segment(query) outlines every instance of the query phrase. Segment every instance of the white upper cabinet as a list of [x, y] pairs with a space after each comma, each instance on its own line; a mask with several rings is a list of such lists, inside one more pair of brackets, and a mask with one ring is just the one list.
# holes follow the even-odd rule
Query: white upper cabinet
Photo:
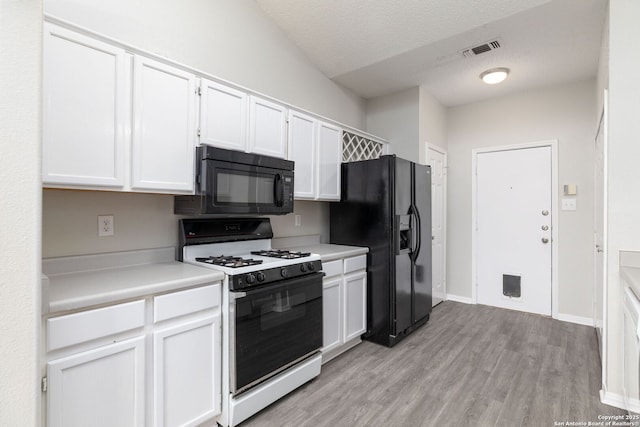
[[315, 142], [316, 136], [316, 127], [317, 121], [313, 118], [293, 110], [290, 110], [289, 116], [288, 159], [295, 162], [294, 198], [315, 200], [316, 192], [316, 169], [317, 165], [316, 146]]
[[206, 79], [202, 79], [200, 90], [201, 97], [200, 110], [200, 143], [240, 151], [248, 151], [247, 136], [248, 97], [245, 93]]
[[342, 129], [316, 119], [310, 116], [291, 110], [289, 117], [288, 159], [295, 162], [295, 190], [294, 195], [296, 199], [319, 200], [340, 200], [340, 176], [342, 149]]
[[342, 129], [323, 122], [318, 122], [318, 151], [317, 184], [318, 190], [317, 195], [317, 199], [322, 200], [340, 200], [341, 196], [341, 179], [342, 137]]
[[250, 96], [249, 139], [249, 151], [255, 153], [282, 158], [286, 158], [286, 146], [287, 132], [286, 134], [287, 109], [283, 106], [260, 98], [255, 96]]
[[122, 187], [124, 183], [125, 128], [128, 108], [127, 93], [130, 77], [126, 65], [128, 58], [124, 50], [45, 22], [44, 28], [43, 83], [43, 180], [44, 184], [83, 185]]
[[134, 62], [133, 130], [132, 149], [132, 188], [147, 190], [171, 190], [177, 192], [192, 192], [194, 184], [194, 159], [197, 117], [195, 112], [197, 99], [196, 88], [196, 77], [192, 74], [147, 58], [136, 56]]

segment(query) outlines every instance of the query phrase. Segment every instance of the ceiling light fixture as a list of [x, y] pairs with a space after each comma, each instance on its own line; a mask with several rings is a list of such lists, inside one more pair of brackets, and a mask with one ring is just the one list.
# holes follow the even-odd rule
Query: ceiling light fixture
[[481, 73], [479, 77], [483, 80], [484, 83], [489, 84], [496, 84], [501, 82], [506, 79], [511, 69], [504, 67], [498, 67], [500, 68], [495, 68], [487, 70]]

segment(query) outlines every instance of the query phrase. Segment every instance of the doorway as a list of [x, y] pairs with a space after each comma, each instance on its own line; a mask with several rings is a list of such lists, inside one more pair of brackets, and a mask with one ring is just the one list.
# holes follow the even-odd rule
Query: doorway
[[545, 315], [556, 315], [555, 266], [557, 237], [556, 200], [557, 177], [556, 166], [557, 141], [478, 150], [473, 151], [473, 255], [474, 299], [477, 303]]
[[446, 299], [446, 174], [447, 156], [446, 151], [439, 147], [427, 143], [427, 164], [431, 166], [432, 171], [431, 176], [432, 214], [432, 305], [434, 306]]

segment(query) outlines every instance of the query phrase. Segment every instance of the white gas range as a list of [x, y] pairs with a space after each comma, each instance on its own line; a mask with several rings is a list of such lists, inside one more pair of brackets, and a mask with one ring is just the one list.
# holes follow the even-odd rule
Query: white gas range
[[226, 276], [223, 283], [222, 308], [222, 380], [222, 413], [218, 422], [225, 427], [236, 425], [301, 385], [319, 375], [321, 363], [319, 350], [322, 346], [322, 267], [319, 255], [271, 249], [271, 240], [273, 236], [269, 218], [217, 218], [213, 219], [184, 219], [180, 221], [180, 260], [186, 262], [224, 272]]

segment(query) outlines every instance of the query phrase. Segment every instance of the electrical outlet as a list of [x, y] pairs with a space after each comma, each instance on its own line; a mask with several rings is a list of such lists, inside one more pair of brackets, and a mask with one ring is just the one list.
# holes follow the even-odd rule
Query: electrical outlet
[[295, 227], [297, 227], [301, 226], [301, 215], [295, 213], [294, 218]]
[[98, 215], [98, 237], [114, 236], [114, 215]]

